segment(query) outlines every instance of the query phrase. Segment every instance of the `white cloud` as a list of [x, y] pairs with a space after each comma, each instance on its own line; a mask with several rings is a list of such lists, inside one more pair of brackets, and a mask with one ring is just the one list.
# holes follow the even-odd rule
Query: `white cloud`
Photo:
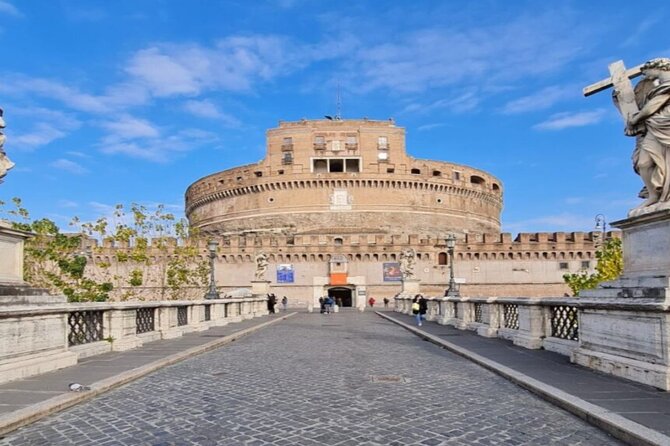
[[417, 128], [418, 131], [426, 131], [437, 128], [445, 126], [447, 124], [441, 123], [431, 123], [433, 124], [428, 124], [422, 125]]
[[604, 109], [596, 109], [598, 110], [577, 113], [567, 112], [560, 113], [553, 115], [547, 120], [533, 126], [534, 129], [541, 130], [547, 130], [552, 131], [575, 127], [580, 127], [595, 124], [601, 121], [608, 112]]
[[412, 103], [405, 107], [402, 111], [402, 113], [427, 113], [437, 109], [446, 109], [452, 113], [456, 114], [469, 112], [475, 110], [481, 102], [481, 98], [476, 91], [471, 90], [452, 97], [441, 99], [428, 104]]
[[51, 163], [50, 165], [55, 168], [66, 171], [70, 173], [80, 175], [88, 172], [88, 170], [79, 164], [67, 159], [61, 158]]
[[107, 121], [100, 124], [101, 126], [111, 133], [111, 139], [120, 140], [124, 140], [140, 138], [155, 138], [160, 136], [160, 131], [148, 121], [130, 116], [123, 116], [114, 121]]
[[[212, 46], [163, 43], [136, 52], [129, 61], [125, 70], [132, 78], [132, 82], [140, 83], [158, 97], [182, 95], [187, 96], [196, 96], [207, 90], [242, 92], [252, 91], [257, 82], [268, 81], [280, 76], [284, 76], [304, 67], [313, 61], [336, 57], [343, 54], [339, 51], [329, 52], [325, 46], [331, 45], [329, 41], [314, 45], [297, 44], [282, 36], [268, 35], [248, 35], [246, 36], [232, 36], [219, 40]], [[350, 47], [350, 38], [337, 47]]]
[[21, 12], [13, 5], [9, 2], [0, 0], [0, 14], [3, 13], [19, 17], [22, 16]]
[[529, 76], [558, 70], [578, 56], [590, 30], [572, 27], [574, 21], [568, 14], [553, 11], [538, 15], [524, 15], [514, 20], [486, 26], [467, 24], [428, 29], [403, 34], [382, 44], [362, 46], [357, 52], [350, 66], [360, 68], [352, 80], [352, 86], [359, 85], [361, 90], [385, 89], [401, 92], [422, 92], [436, 87], [455, 86], [462, 88], [502, 84]]
[[507, 114], [514, 114], [547, 109], [559, 102], [579, 96], [580, 90], [575, 86], [553, 86], [547, 87], [533, 94], [510, 101], [503, 106], [502, 113]]
[[223, 112], [214, 104], [208, 100], [189, 100], [184, 105], [184, 109], [188, 112], [199, 117], [219, 120], [230, 126], [240, 126], [240, 121], [233, 116]]
[[126, 140], [119, 141], [118, 138], [108, 137], [104, 138], [100, 148], [102, 152], [111, 155], [123, 155], [152, 162], [161, 163], [169, 162], [176, 154], [193, 150], [206, 144], [212, 144], [218, 140], [217, 136], [212, 133], [198, 129], [184, 129], [176, 133], [165, 137], [145, 138], [138, 141]]
[[18, 149], [27, 150], [32, 150], [40, 146], [46, 145], [58, 139], [65, 137], [67, 133], [47, 123], [37, 123], [30, 132], [13, 136], [10, 141], [9, 137], [7, 143]]
[[565, 200], [564, 200], [566, 204], [578, 204], [584, 202], [584, 197], [566, 197]]
[[62, 199], [58, 201], [58, 206], [64, 208], [74, 208], [78, 207], [78, 203], [74, 201], [65, 199]]

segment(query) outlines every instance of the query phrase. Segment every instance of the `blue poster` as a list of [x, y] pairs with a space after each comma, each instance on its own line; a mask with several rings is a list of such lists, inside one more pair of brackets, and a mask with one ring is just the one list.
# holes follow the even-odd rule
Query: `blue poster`
[[294, 270], [292, 264], [277, 264], [277, 283], [294, 283]]
[[391, 262], [387, 263], [383, 263], [383, 281], [387, 282], [390, 281], [394, 282], [398, 282], [402, 281], [402, 276], [400, 268], [400, 264], [397, 262]]

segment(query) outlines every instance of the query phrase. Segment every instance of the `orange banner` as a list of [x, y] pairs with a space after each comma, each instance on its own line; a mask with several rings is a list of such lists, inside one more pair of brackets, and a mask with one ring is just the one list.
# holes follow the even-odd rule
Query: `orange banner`
[[347, 273], [331, 273], [330, 276], [330, 285], [343, 285], [347, 284]]

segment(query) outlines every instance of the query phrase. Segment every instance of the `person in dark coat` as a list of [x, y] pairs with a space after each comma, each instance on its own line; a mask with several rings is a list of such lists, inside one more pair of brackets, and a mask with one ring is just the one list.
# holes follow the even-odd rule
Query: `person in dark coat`
[[426, 315], [428, 308], [428, 302], [426, 298], [422, 295], [418, 295], [419, 297], [418, 304], [419, 302], [419, 321], [418, 325], [421, 326], [422, 324], [422, 320], [426, 320]]
[[267, 303], [269, 312], [271, 314], [275, 314], [275, 312], [276, 298], [274, 294], [269, 294]]

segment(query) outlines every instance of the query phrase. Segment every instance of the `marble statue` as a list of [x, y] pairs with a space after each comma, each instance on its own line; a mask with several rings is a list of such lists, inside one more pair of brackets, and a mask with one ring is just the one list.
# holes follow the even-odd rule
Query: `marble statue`
[[403, 280], [416, 278], [414, 271], [416, 264], [416, 254], [413, 248], [409, 248], [401, 252], [399, 261], [400, 265], [400, 269], [402, 276]]
[[0, 183], [2, 178], [6, 175], [8, 171], [14, 167], [14, 163], [8, 158], [4, 150], [4, 145], [6, 138], [2, 131], [5, 127], [5, 123], [3, 118], [4, 112], [0, 107]]
[[262, 252], [255, 256], [256, 267], [255, 276], [256, 280], [262, 280], [268, 268], [269, 263], [267, 254]]
[[639, 174], [644, 184], [640, 197], [646, 200], [630, 212], [634, 214], [643, 209], [652, 206], [656, 209], [663, 207], [670, 202], [670, 59], [664, 58], [650, 60], [641, 67], [641, 71], [644, 77], [635, 87], [635, 99], [640, 110], [628, 118], [625, 131], [626, 135], [636, 137], [636, 143], [632, 158], [635, 172]]

